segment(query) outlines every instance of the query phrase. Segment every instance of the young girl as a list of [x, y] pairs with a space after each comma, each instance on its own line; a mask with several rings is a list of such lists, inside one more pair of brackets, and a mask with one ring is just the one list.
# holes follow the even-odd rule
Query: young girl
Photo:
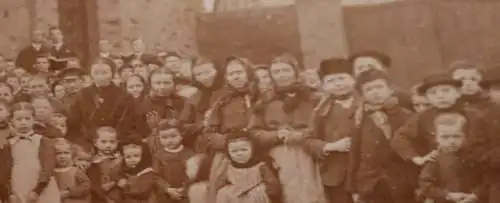
[[182, 136], [179, 128], [171, 125], [167, 122], [163, 122], [158, 128], [158, 138], [162, 148], [155, 151], [153, 161], [153, 167], [158, 176], [157, 185], [159, 189], [158, 202], [178, 203], [183, 202], [189, 202], [186, 198], [186, 185], [188, 180], [185, 167], [186, 161], [194, 154], [191, 149], [185, 148], [182, 144]]
[[67, 140], [63, 140], [55, 143], [56, 155], [56, 167], [54, 173], [60, 192], [60, 196], [63, 203], [90, 203], [90, 180], [86, 174], [79, 168], [74, 165], [73, 159], [77, 152], [74, 146], [72, 146]]
[[61, 131], [52, 124], [52, 115], [54, 112], [54, 106], [58, 102], [53, 101], [49, 98], [44, 96], [38, 96], [33, 98], [32, 99], [32, 104], [34, 108], [35, 112], [35, 118], [36, 122], [35, 125], [35, 132], [36, 132], [49, 138], [56, 138], [63, 137], [63, 132]]
[[120, 151], [124, 159], [123, 167], [124, 177], [117, 182], [118, 186], [123, 189], [124, 194], [123, 203], [147, 203], [152, 201], [153, 194], [155, 186], [155, 173], [153, 173], [152, 164], [152, 159], [149, 148], [139, 140], [130, 139], [132, 140], [127, 140], [121, 143]]
[[217, 194], [217, 203], [231, 203], [235, 202], [242, 203], [269, 203], [279, 201], [281, 193], [279, 180], [275, 176], [268, 165], [264, 162], [255, 141], [254, 143], [247, 132], [234, 132], [228, 136], [226, 147], [227, 153], [231, 162], [226, 173], [227, 179], [227, 185], [220, 189]]
[[7, 143], [8, 137], [10, 136], [11, 132], [11, 131], [9, 128], [8, 117], [9, 119], [9, 111], [8, 104], [5, 100], [1, 100], [0, 98], [0, 149], [2, 149]]
[[144, 80], [141, 76], [137, 75], [133, 74], [135, 75], [131, 75], [126, 81], [125, 79], [125, 87], [128, 93], [132, 95], [132, 97], [133, 97], [138, 100], [144, 97], [145, 96], [146, 88], [145, 86], [146, 80]]
[[13, 105], [10, 115], [10, 125], [12, 126], [13, 136], [9, 138], [8, 143], [4, 148], [0, 157], [6, 170], [6, 180], [10, 180], [7, 187], [9, 188], [11, 201], [25, 203], [33, 202], [42, 203], [57, 203], [61, 202], [57, 185], [53, 177], [53, 172], [55, 165], [55, 151], [51, 143], [51, 141], [34, 132], [33, 128], [34, 124], [34, 110], [30, 103], [20, 102]]
[[121, 165], [121, 157], [116, 151], [118, 143], [116, 130], [111, 127], [99, 127], [96, 132], [96, 136], [94, 142], [96, 153], [88, 170], [87, 171], [88, 176], [91, 177], [92, 190], [91, 199], [93, 203], [110, 203], [119, 202], [121, 199], [121, 194], [117, 186], [117, 182], [121, 176], [120, 163]]

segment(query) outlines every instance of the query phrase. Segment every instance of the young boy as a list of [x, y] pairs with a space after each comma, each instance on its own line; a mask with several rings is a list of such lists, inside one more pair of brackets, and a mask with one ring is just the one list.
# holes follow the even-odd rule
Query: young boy
[[352, 202], [351, 195], [346, 191], [345, 187], [348, 164], [348, 152], [350, 148], [352, 128], [354, 123], [352, 119], [355, 112], [358, 106], [353, 96], [355, 82], [350, 65], [345, 59], [329, 59], [321, 62], [320, 68], [318, 72], [321, 81], [320, 85], [326, 94], [323, 99], [314, 110], [313, 131], [312, 135], [316, 136], [306, 141], [308, 146], [316, 157], [320, 159], [320, 171], [325, 193], [330, 203], [348, 203]]
[[451, 74], [453, 79], [457, 81], [461, 82], [461, 86], [460, 90], [461, 94], [460, 102], [464, 105], [468, 107], [476, 108], [481, 111], [488, 111], [492, 104], [489, 99], [487, 94], [483, 93], [483, 88], [481, 87], [481, 83], [484, 79], [484, 72], [478, 68], [478, 65], [465, 61], [457, 61], [451, 64]]
[[420, 177], [420, 185], [423, 195], [428, 198], [432, 198], [437, 203], [466, 203], [483, 202], [478, 200], [483, 197], [483, 175], [479, 165], [466, 157], [465, 143], [467, 131], [466, 128], [466, 118], [462, 115], [458, 113], [444, 113], [439, 115], [434, 119], [435, 137], [438, 147], [438, 153], [435, 158], [437, 160], [427, 163], [424, 167]]
[[77, 93], [81, 88], [82, 90], [82, 76], [86, 73], [81, 69], [71, 68], [69, 69], [65, 69], [60, 72], [57, 77], [62, 85], [64, 86], [65, 90], [65, 95], [62, 99], [62, 102], [65, 106], [67, 111], [69, 111], [69, 108], [75, 101]]
[[433, 121], [437, 115], [443, 112], [458, 112], [463, 114], [467, 119], [471, 127], [468, 129], [471, 131], [470, 135], [484, 135], [484, 124], [479, 122], [482, 118], [481, 112], [474, 109], [465, 108], [458, 103], [460, 96], [459, 90], [461, 83], [451, 78], [449, 74], [443, 74], [433, 75], [425, 79], [422, 84], [418, 89], [418, 94], [423, 94], [431, 105], [429, 109], [412, 117], [400, 129], [396, 131], [395, 136], [391, 141], [391, 145], [398, 153], [401, 157], [414, 163], [420, 166], [424, 165], [426, 162], [434, 160], [436, 153], [436, 145], [433, 133]]
[[352, 133], [352, 143], [350, 149], [348, 188], [354, 193], [353, 198], [356, 203], [358, 201], [370, 203], [398, 203], [403, 202], [408, 203], [415, 202], [414, 191], [416, 187], [417, 171], [415, 167], [402, 159], [390, 146], [390, 142], [393, 137], [393, 132], [401, 126], [411, 116], [411, 112], [393, 101], [394, 97], [394, 91], [390, 88], [391, 84], [386, 73], [378, 70], [371, 70], [363, 73], [357, 78], [357, 87], [364, 100], [364, 105], [355, 119], [356, 131]]
[[50, 61], [47, 55], [38, 55], [36, 58], [35, 64], [33, 65], [33, 69], [35, 70], [37, 74], [43, 75], [47, 77], [51, 74], [49, 73], [50, 67]]
[[413, 110], [418, 113], [424, 112], [426, 110], [431, 106], [425, 97], [425, 95], [419, 94], [417, 90], [421, 85], [422, 84], [418, 84], [412, 87], [412, 94]]

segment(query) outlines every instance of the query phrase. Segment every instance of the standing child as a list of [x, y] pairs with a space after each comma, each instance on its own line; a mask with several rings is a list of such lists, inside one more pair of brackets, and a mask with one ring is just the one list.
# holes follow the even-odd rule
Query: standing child
[[10, 115], [10, 125], [12, 126], [13, 136], [8, 139], [8, 143], [4, 148], [0, 157], [3, 161], [7, 177], [10, 196], [11, 201], [23, 203], [29, 203], [33, 202], [40, 203], [57, 203], [61, 202], [57, 185], [53, 177], [53, 171], [56, 163], [55, 156], [55, 151], [51, 142], [43, 136], [35, 133], [33, 129], [34, 123], [34, 110], [30, 103], [20, 102], [13, 105]]
[[56, 167], [54, 171], [55, 176], [60, 192], [60, 196], [63, 203], [90, 203], [90, 181], [87, 175], [79, 168], [74, 165], [73, 159], [75, 155], [76, 151], [75, 147], [66, 140], [59, 141], [55, 144], [56, 154]]
[[96, 153], [90, 166], [87, 173], [91, 180], [92, 188], [92, 194], [91, 199], [93, 203], [118, 203], [121, 199], [121, 195], [117, 186], [117, 182], [121, 174], [120, 166], [121, 162], [121, 157], [116, 151], [118, 143], [116, 130], [111, 127], [101, 127], [97, 129], [94, 144], [96, 151]]
[[185, 203], [189, 201], [186, 198], [186, 186], [188, 179], [186, 173], [186, 161], [194, 154], [192, 150], [185, 148], [182, 144], [182, 136], [179, 128], [171, 125], [167, 122], [163, 122], [159, 125], [157, 134], [162, 148], [154, 151], [153, 167], [158, 176], [157, 185], [159, 189], [158, 202], [177, 203]]
[[117, 182], [118, 186], [123, 189], [124, 194], [123, 203], [147, 203], [152, 201], [155, 184], [155, 174], [152, 168], [152, 157], [148, 148], [147, 145], [143, 144], [140, 139], [136, 140], [133, 139], [122, 142], [120, 151], [124, 159], [123, 167], [124, 177]]
[[281, 195], [281, 186], [279, 181], [270, 168], [263, 159], [262, 153], [260, 153], [256, 142], [251, 139], [249, 133], [241, 131], [242, 132], [234, 132], [229, 135], [227, 141], [226, 148], [228, 156], [231, 162], [226, 173], [227, 185], [218, 190], [216, 202], [219, 203], [232, 203], [236, 202], [241, 203], [264, 203], [279, 202]]
[[446, 113], [437, 116], [434, 121], [436, 140], [439, 152], [435, 161], [427, 163], [423, 169], [420, 178], [420, 185], [424, 196], [434, 199], [438, 203], [471, 203], [482, 202], [483, 188], [483, 177], [479, 165], [473, 161], [466, 158], [465, 141], [467, 124], [466, 119], [463, 115], [456, 113]]

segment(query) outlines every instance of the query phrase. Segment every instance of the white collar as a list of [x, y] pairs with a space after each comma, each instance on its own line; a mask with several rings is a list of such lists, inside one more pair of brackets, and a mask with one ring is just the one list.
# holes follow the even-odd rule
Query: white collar
[[92, 161], [92, 163], [99, 163], [105, 160], [110, 159], [119, 159], [121, 158], [120, 154], [116, 153], [112, 155], [96, 155]]
[[165, 147], [164, 148], [165, 151], [172, 153], [177, 153], [181, 152], [184, 148], [183, 144], [182, 146], [181, 144], [178, 148], [174, 149], [169, 149]]
[[32, 47], [36, 50], [39, 51], [41, 49], [42, 45], [43, 44], [38, 44], [32, 43]]
[[354, 97], [350, 97], [350, 98], [342, 100], [335, 100], [335, 103], [340, 105], [342, 107], [346, 109], [350, 108], [353, 105], [354, 101]]
[[54, 44], [54, 46], [57, 50], [61, 49], [61, 48], [63, 45], [62, 41], [61, 43]]
[[143, 170], [136, 174], [136, 176], [141, 176], [154, 171], [153, 170], [151, 167], [150, 167], [143, 169]]
[[74, 168], [73, 166], [67, 166], [69, 167], [61, 168], [56, 168], [55, 167], [54, 172], [61, 173], [67, 172]]
[[110, 53], [108, 52], [103, 53], [105, 52], [101, 52], [100, 55], [101, 57], [106, 58], [110, 56]]
[[10, 138], [9, 137], [8, 143], [12, 145], [16, 143], [21, 140], [21, 137], [27, 137], [29, 141], [39, 141], [42, 137], [41, 135], [37, 134], [33, 131], [31, 131], [27, 133], [20, 133], [14, 134], [14, 136]]

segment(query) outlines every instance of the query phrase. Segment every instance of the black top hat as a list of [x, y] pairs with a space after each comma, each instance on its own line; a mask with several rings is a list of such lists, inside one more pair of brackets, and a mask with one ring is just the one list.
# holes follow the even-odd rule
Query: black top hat
[[339, 58], [332, 58], [321, 61], [319, 71], [318, 69], [318, 74], [320, 78], [322, 78], [327, 75], [343, 73], [352, 74], [352, 68], [350, 64], [347, 60]]

